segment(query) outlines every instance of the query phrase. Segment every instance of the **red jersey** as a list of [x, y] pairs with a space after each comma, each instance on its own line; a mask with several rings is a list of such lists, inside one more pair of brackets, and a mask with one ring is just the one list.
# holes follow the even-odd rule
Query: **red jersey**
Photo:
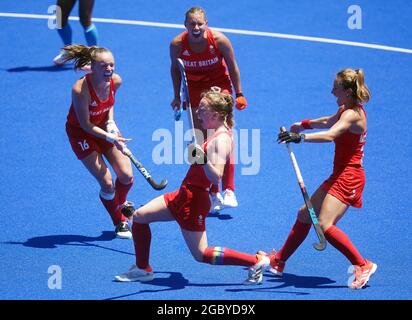
[[202, 53], [194, 53], [190, 48], [188, 40], [188, 31], [186, 31], [181, 34], [182, 40], [182, 45], [179, 57], [183, 60], [188, 81], [189, 82], [206, 82], [215, 80], [221, 78], [229, 78], [223, 56], [218, 48], [212, 32], [210, 29], [206, 29], [207, 37], [207, 47]]
[[[335, 144], [335, 149], [334, 166], [336, 167], [350, 165], [362, 165], [362, 161], [364, 154], [364, 146], [366, 142], [367, 129], [361, 134], [357, 134], [347, 131], [340, 136], [334, 140]], [[358, 106], [362, 111], [366, 118], [366, 113], [362, 106]]]
[[[91, 83], [90, 76], [91, 78], [91, 73], [84, 76], [85, 77], [91, 100], [89, 106], [89, 112], [90, 122], [100, 127], [104, 128], [107, 117], [109, 111], [113, 106], [115, 102], [115, 89], [113, 79], [110, 80], [110, 91], [108, 99], [102, 102], [98, 97]], [[72, 102], [67, 118], [66, 126], [75, 127], [81, 128]]]
[[[207, 177], [202, 165], [196, 164], [192, 164], [189, 169], [181, 185], [186, 184], [196, 186], [205, 189], [211, 188], [211, 182]], [[221, 132], [213, 134], [211, 138], [207, 139], [203, 144], [202, 148], [205, 153], [207, 152], [207, 146], [211, 141], [215, 139], [221, 134], [228, 134], [232, 141], [232, 145], [231, 150], [233, 150], [233, 142], [231, 132]]]

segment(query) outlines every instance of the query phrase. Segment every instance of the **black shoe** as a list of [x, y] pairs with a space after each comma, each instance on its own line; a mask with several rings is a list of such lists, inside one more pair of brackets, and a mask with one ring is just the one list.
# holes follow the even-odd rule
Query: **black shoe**
[[121, 206], [121, 212], [126, 218], [130, 218], [133, 214], [135, 210], [134, 205], [134, 203], [130, 201], [125, 201]]
[[127, 222], [121, 222], [116, 226], [115, 231], [116, 237], [124, 239], [131, 239], [132, 237], [132, 233], [130, 228]]

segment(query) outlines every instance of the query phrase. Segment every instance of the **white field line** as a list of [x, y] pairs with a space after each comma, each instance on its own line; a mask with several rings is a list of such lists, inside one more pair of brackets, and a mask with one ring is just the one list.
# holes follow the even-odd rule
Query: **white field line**
[[[325, 43], [359, 47], [388, 51], [412, 54], [412, 49], [401, 48], [383, 45], [349, 41], [335, 39], [316, 37], [287, 34], [268, 32], [224, 28], [212, 27], [214, 29], [226, 33], [275, 38], [278, 38], [304, 41]], [[167, 28], [184, 29], [183, 24], [177, 24], [153, 22], [134, 20], [115, 19], [97, 18], [93, 18], [93, 22], [118, 24], [133, 25]], [[0, 13], [0, 17], [18, 18], [37, 19], [53, 19], [56, 17], [52, 15], [25, 14], [17, 13]], [[79, 20], [79, 17], [69, 17], [69, 20]]]

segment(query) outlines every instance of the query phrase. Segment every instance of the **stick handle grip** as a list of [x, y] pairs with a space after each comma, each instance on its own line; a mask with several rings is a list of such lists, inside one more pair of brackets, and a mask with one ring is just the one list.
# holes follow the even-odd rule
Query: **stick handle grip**
[[[299, 167], [295, 156], [290, 145], [290, 143], [286, 143], [286, 145], [289, 155], [291, 159], [294, 170], [295, 171], [298, 182], [301, 187], [304, 187], [304, 183], [302, 175]], [[281, 132], [285, 132], [286, 130], [286, 128], [282, 126], [280, 129]]]

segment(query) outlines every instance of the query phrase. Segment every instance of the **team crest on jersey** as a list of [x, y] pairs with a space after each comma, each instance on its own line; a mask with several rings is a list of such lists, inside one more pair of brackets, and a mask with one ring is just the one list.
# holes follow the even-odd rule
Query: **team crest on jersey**
[[190, 54], [187, 49], [183, 51], [182, 55], [185, 56], [190, 56]]
[[213, 45], [210, 45], [209, 48], [209, 50], [211, 54], [215, 54], [215, 49]]

